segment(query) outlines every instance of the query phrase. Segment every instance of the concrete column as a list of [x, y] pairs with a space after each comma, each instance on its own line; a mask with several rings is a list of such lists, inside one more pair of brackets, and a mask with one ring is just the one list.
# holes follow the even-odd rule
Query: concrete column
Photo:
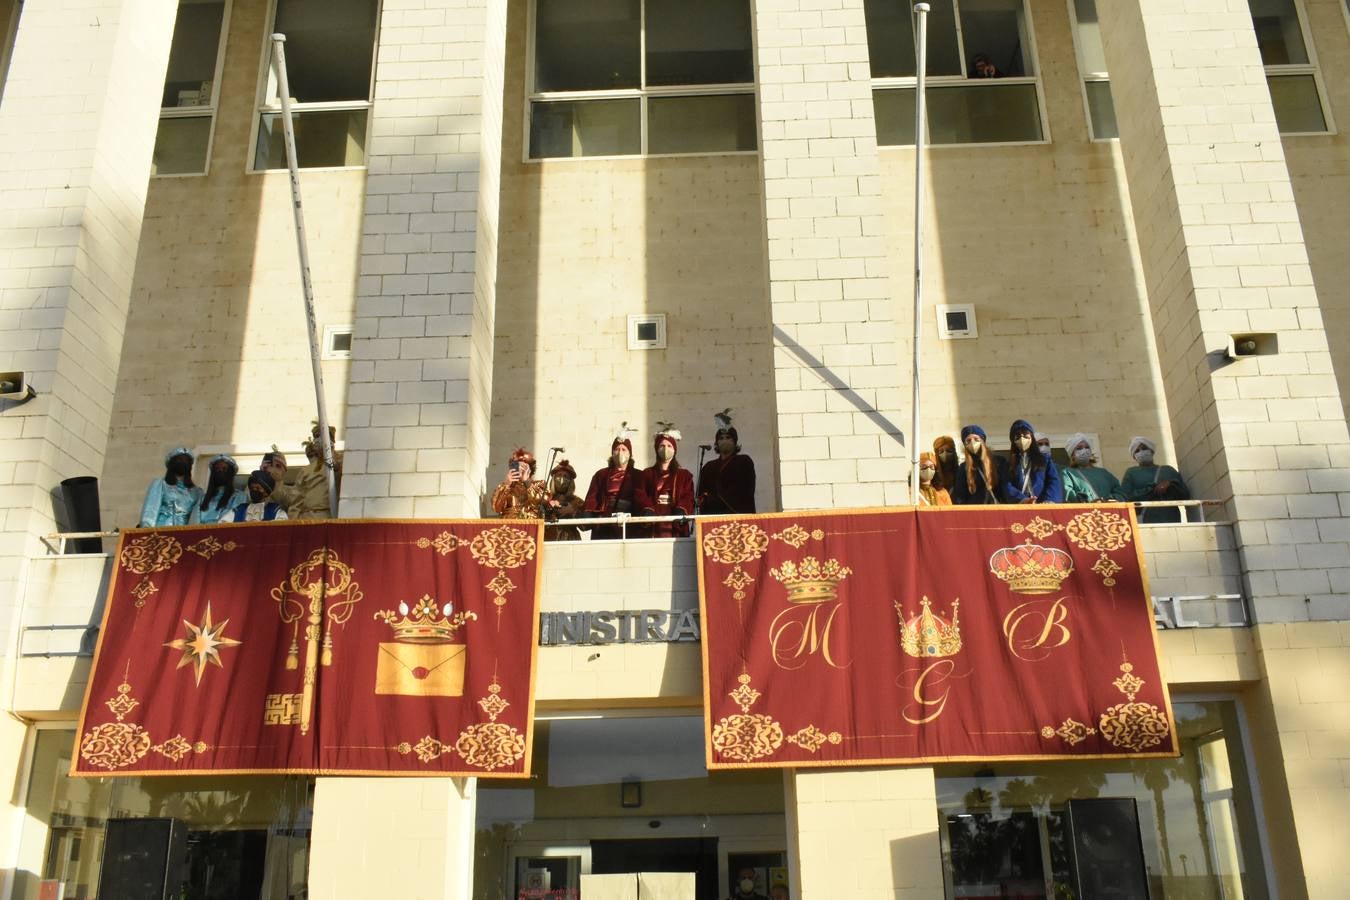
[[313, 900], [341, 900], [358, 897], [398, 897], [407, 900], [467, 900], [471, 897], [476, 799], [476, 779], [426, 778], [319, 778], [316, 783], [308, 884]]
[[895, 478], [906, 456], [899, 427], [900, 390], [891, 289], [882, 230], [882, 202], [863, 2], [854, 0], [825, 4], [803, 0], [756, 0], [754, 14], [761, 116], [760, 135], [772, 325], [782, 508], [870, 506], [905, 502], [906, 488]]
[[[38, 538], [56, 529], [54, 492], [62, 478], [86, 474], [102, 476], [115, 385], [177, 0], [30, 0], [25, 5], [0, 106], [0, 371], [24, 370], [39, 396], [20, 406], [0, 400], [0, 651], [1, 686], [11, 684], [18, 608], [23, 591], [27, 558], [43, 551]], [[21, 762], [22, 726], [1, 729], [0, 775], [12, 781]], [[0, 859], [13, 860], [14, 817], [0, 809]], [[23, 797], [7, 797], [6, 804], [23, 802]]]
[[[1124, 158], [1178, 463], [1195, 496], [1230, 500], [1227, 513], [1236, 521], [1244, 578], [1258, 621], [1350, 619], [1350, 441], [1291, 185], [1246, 0], [1107, 0], [1098, 4]], [[1230, 334], [1267, 331], [1278, 335], [1278, 354], [1228, 361], [1222, 355]]]
[[341, 515], [345, 517], [478, 516], [484, 487], [491, 380], [506, 4], [456, 0], [384, 0], [382, 17], [348, 405]]
[[933, 769], [923, 767], [902, 769], [794, 770], [785, 773], [790, 855], [802, 900], [831, 900], [842, 896], [862, 900], [938, 900], [945, 897]]

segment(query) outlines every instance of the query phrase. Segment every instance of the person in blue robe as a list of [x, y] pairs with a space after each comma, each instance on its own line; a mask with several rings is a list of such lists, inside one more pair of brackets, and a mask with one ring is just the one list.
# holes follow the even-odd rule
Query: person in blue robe
[[165, 454], [165, 475], [151, 482], [147, 491], [138, 523], [140, 527], [161, 527], [187, 524], [193, 509], [202, 498], [202, 490], [193, 483], [191, 472], [194, 460], [193, 454], [186, 447], [177, 447]]
[[190, 524], [214, 524], [224, 519], [228, 520], [237, 506], [248, 502], [248, 496], [245, 490], [235, 488], [234, 480], [238, 471], [238, 464], [232, 457], [222, 454], [212, 458], [208, 467], [209, 481], [201, 500], [194, 506], [189, 520]]
[[1007, 467], [1007, 479], [1001, 484], [1003, 502], [1012, 504], [1031, 503], [1063, 503], [1063, 490], [1061, 477], [1054, 462], [1036, 446], [1034, 429], [1027, 420], [1019, 419], [1012, 424], [1009, 432], [1011, 451]]

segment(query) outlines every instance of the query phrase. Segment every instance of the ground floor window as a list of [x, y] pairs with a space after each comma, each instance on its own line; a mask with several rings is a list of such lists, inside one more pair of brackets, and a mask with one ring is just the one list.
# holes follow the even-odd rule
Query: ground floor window
[[174, 819], [186, 837], [186, 860], [171, 895], [209, 900], [289, 900], [306, 896], [313, 793], [312, 778], [271, 776], [69, 778], [74, 729], [42, 728], [35, 731], [25, 802], [26, 811], [12, 897], [16, 900], [84, 900], [117, 894], [99, 880], [109, 829], [125, 827], [126, 820]]
[[675, 896], [714, 900], [737, 895], [743, 881], [752, 882], [754, 894], [775, 898], [798, 895], [789, 883], [782, 774], [777, 771], [707, 772], [700, 715], [632, 717], [598, 716], [540, 720], [536, 725], [532, 779], [527, 783], [479, 780], [473, 897], [477, 900], [576, 900], [580, 897]]
[[1250, 762], [1243, 746], [1237, 703], [1231, 700], [1175, 701], [1174, 707], [1183, 755], [1175, 759], [1065, 762], [1031, 765], [943, 767], [937, 781], [941, 841], [948, 898], [1064, 898], [1086, 896], [1267, 898], [1269, 893]]

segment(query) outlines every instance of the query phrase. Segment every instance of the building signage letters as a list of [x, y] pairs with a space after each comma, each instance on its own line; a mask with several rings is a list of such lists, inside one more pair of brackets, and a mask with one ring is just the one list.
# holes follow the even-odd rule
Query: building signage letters
[[566, 612], [541, 612], [540, 646], [609, 644], [618, 643], [697, 642], [701, 636], [699, 612], [693, 609], [676, 610], [647, 609], [641, 610]]

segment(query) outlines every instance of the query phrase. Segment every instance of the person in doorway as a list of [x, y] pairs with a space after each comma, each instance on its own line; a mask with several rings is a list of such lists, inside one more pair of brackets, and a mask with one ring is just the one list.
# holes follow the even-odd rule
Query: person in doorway
[[1070, 459], [1070, 467], [1063, 474], [1065, 501], [1072, 503], [1090, 503], [1107, 502], [1120, 499], [1120, 482], [1111, 472], [1096, 465], [1096, 458], [1087, 435], [1076, 432], [1064, 445]]
[[248, 501], [236, 507], [231, 520], [236, 523], [246, 523], [285, 520], [289, 517], [282, 505], [270, 499], [275, 485], [271, 475], [261, 470], [256, 470], [250, 474], [247, 485]]
[[194, 456], [186, 447], [176, 447], [165, 455], [165, 472], [163, 476], [154, 480], [148, 487], [138, 522], [140, 527], [158, 527], [188, 524], [193, 509], [201, 500], [202, 490], [193, 484], [192, 475]]
[[1057, 467], [1052, 460], [1035, 446], [1035, 432], [1028, 421], [1020, 419], [1014, 422], [1010, 428], [1011, 455], [1007, 465], [1007, 477], [1002, 486], [1002, 497], [1004, 502], [1018, 504], [1063, 502], [1062, 482]]
[[[1137, 465], [1125, 471], [1121, 484], [1121, 498], [1132, 502], [1169, 500], [1176, 501], [1189, 499], [1189, 492], [1178, 471], [1170, 466], [1155, 463], [1156, 444], [1148, 438], [1136, 435], [1129, 444], [1129, 452]], [[1182, 518], [1180, 509], [1175, 507], [1142, 508], [1137, 521], [1149, 524], [1180, 522]]]
[[763, 894], [759, 893], [756, 889], [756, 871], [751, 867], [741, 867], [737, 873], [735, 888], [729, 900], [770, 900]]
[[922, 452], [919, 459], [920, 505], [927, 506], [953, 506], [949, 492], [937, 482], [937, 472], [938, 464], [934, 454], [927, 452]]
[[997, 78], [1003, 77], [1001, 73], [992, 61], [989, 55], [984, 53], [980, 53], [975, 55], [969, 77], [982, 79]]
[[730, 408], [715, 416], [718, 427], [715, 435], [714, 446], [717, 456], [703, 466], [698, 479], [698, 511], [704, 514], [739, 514], [755, 512], [755, 490], [756, 478], [754, 464], [750, 457], [741, 454], [737, 430], [731, 425]]
[[512, 453], [504, 479], [495, 489], [491, 498], [492, 508], [504, 519], [537, 519], [541, 517], [541, 506], [545, 498], [545, 488], [542, 482], [534, 478], [537, 463], [534, 456], [521, 446]]
[[[291, 519], [327, 519], [331, 517], [329, 489], [318, 424], [314, 423], [310, 436], [303, 444], [304, 450], [308, 463], [297, 478], [290, 492], [291, 498], [287, 509]], [[334, 487], [339, 486], [341, 475], [341, 456], [334, 449]], [[328, 429], [330, 445], [335, 444], [336, 427], [330, 425]]]
[[576, 472], [567, 459], [563, 459], [551, 471], [548, 483], [548, 494], [544, 502], [544, 513], [547, 524], [545, 530], [545, 541], [576, 541], [582, 539], [576, 525], [559, 524], [560, 520], [575, 518], [582, 512], [583, 500], [575, 494]]
[[208, 466], [208, 484], [200, 502], [194, 506], [189, 519], [189, 524], [215, 524], [223, 519], [229, 522], [236, 507], [248, 500], [246, 491], [234, 488], [234, 480], [238, 471], [238, 464], [232, 457], [222, 454], [212, 458]]
[[978, 425], [967, 425], [960, 431], [965, 457], [958, 470], [950, 492], [954, 505], [976, 505], [995, 504], [999, 502], [998, 490], [1004, 479], [1004, 462], [988, 449], [986, 432]]
[[[640, 513], [649, 516], [678, 516], [691, 514], [694, 504], [694, 485], [691, 473], [680, 465], [676, 458], [681, 433], [670, 423], [660, 422], [654, 441], [656, 464], [642, 471], [635, 493], [635, 501]], [[690, 534], [688, 522], [664, 522], [651, 525], [651, 537], [684, 537]]]
[[[634, 511], [634, 501], [637, 484], [641, 474], [632, 460], [632, 444], [630, 436], [632, 432], [625, 421], [612, 442], [610, 455], [607, 466], [596, 471], [591, 480], [584, 503], [584, 512], [587, 517], [620, 516], [630, 516]], [[620, 539], [624, 534], [620, 525], [598, 525], [591, 528], [591, 540]]]

